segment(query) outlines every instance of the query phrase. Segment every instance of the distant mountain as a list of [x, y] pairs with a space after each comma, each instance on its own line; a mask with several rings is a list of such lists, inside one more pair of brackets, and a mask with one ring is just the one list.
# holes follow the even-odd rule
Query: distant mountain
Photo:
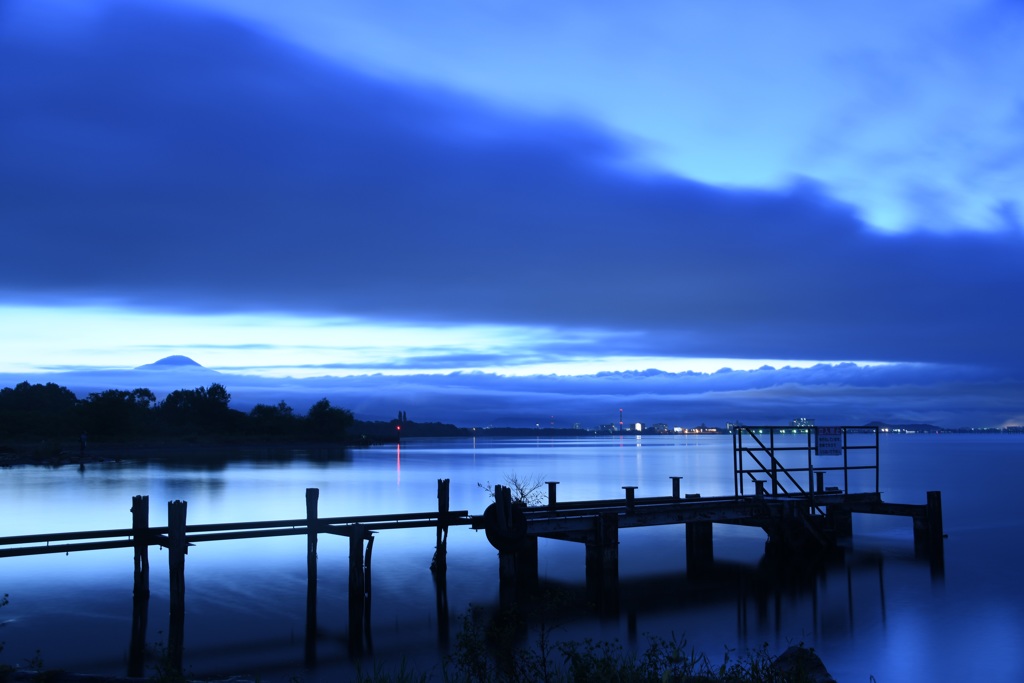
[[944, 429], [931, 424], [921, 423], [899, 424], [890, 423], [879, 421], [872, 421], [865, 426], [872, 427], [887, 428], [893, 430], [897, 430], [917, 432], [934, 432], [947, 431]]
[[173, 355], [161, 359], [153, 363], [136, 367], [135, 370], [154, 370], [158, 371], [177, 370], [203, 370], [214, 374], [217, 371], [209, 370], [187, 356], [179, 355]]

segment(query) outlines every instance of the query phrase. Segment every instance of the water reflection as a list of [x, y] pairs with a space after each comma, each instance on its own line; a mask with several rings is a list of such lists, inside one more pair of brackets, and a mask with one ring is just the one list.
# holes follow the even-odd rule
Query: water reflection
[[[515, 607], [493, 603], [485, 608], [487, 622], [494, 627], [521, 619], [525, 625], [517, 631], [514, 647], [535, 646], [539, 632], [555, 627], [566, 639], [580, 640], [594, 636], [593, 620], [596, 615], [606, 627], [612, 623], [624, 628], [630, 646], [642, 648], [637, 634], [699, 633], [708, 629], [710, 619], [722, 626], [732, 621], [736, 643], [761, 645], [767, 633], [783, 644], [798, 636], [814, 641], [824, 637], [853, 637], [856, 632], [878, 629], [884, 634], [888, 623], [887, 568], [894, 565], [913, 571], [920, 580], [932, 559], [918, 555], [842, 549], [815, 557], [766, 554], [755, 564], [715, 560], [709, 568], [696, 573], [665, 572], [625, 578], [599, 589], [569, 581], [541, 580], [529, 594], [520, 589]], [[941, 585], [942, 578], [931, 572], [933, 579]]]
[[[973, 491], [990, 490], [972, 479], [993, 471], [1019, 473], [1019, 456], [974, 469], [961, 467], [977, 450], [937, 449], [957, 441], [935, 437], [918, 454], [883, 448], [883, 488], [894, 500], [918, 504], [927, 489], [950, 491], [946, 513], [951, 555], [915, 555], [909, 521], [863, 515], [855, 521], [854, 543], [839, 561], [773, 565], [761, 552], [764, 537], [715, 527], [715, 559], [707, 575], [689, 574], [679, 533], [631, 531], [622, 535], [622, 546], [638, 549], [623, 565], [614, 594], [587, 594], [582, 546], [560, 542], [541, 546], [541, 571], [535, 594], [521, 596], [521, 606], [543, 605], [552, 593], [573, 604], [551, 617], [566, 625], [564, 638], [644, 638], [644, 634], [687, 634], [696, 648], [714, 655], [724, 644], [742, 649], [772, 638], [803, 640], [819, 649], [840, 680], [868, 680], [868, 674], [895, 679], [893, 662], [918, 643], [927, 643], [928, 658], [915, 657], [922, 676], [975, 670], [976, 661], [957, 652], [964, 637], [977, 645], [1006, 641], [1024, 631], [1020, 613], [1005, 596], [1018, 594], [1019, 547], [1005, 540], [1022, 525], [1019, 506], [998, 495], [982, 507]], [[501, 481], [511, 471], [561, 482], [559, 500], [621, 498], [623, 485], [640, 485], [639, 495], [668, 495], [672, 476], [682, 476], [682, 493], [731, 494], [732, 457], [728, 439], [645, 438], [642, 453], [616, 436], [596, 442], [555, 441], [538, 448], [534, 440], [467, 439], [459, 444], [435, 440], [357, 450], [328, 461], [306, 461], [300, 452], [211, 467], [167, 466], [162, 462], [89, 464], [86, 469], [13, 468], [5, 471], [0, 507], [8, 534], [125, 528], [130, 496], [147, 493], [154, 501], [154, 525], [163, 524], [164, 504], [174, 498], [189, 499], [189, 514], [202, 523], [302, 517], [302, 490], [321, 486], [325, 516], [428, 510], [434, 506], [437, 477], [452, 477], [452, 507], [480, 513], [489, 501], [476, 482]], [[287, 681], [305, 663], [304, 681], [350, 678], [353, 656], [348, 653], [347, 543], [335, 536], [320, 541], [320, 582], [308, 581], [301, 538], [201, 544], [190, 553], [184, 665], [195, 674], [252, 672], [265, 681]], [[154, 599], [131, 610], [125, 598], [131, 579], [131, 555], [118, 550], [2, 560], [3, 590], [13, 598], [4, 611], [5, 662], [22, 662], [40, 648], [49, 666], [114, 675], [139, 669], [145, 641], [160, 643], [170, 633], [165, 551], [154, 552]], [[482, 607], [484, 617], [501, 613], [496, 553], [478, 532], [453, 528], [450, 573], [426, 577], [433, 537], [384, 530], [373, 549], [371, 620], [364, 623], [365, 656], [431, 668], [452, 644], [470, 605]], [[994, 660], [1004, 680], [1020, 680], [1020, 659], [1001, 655]], [[540, 617], [533, 617], [527, 632], [536, 634]], [[929, 584], [945, 589], [929, 595]]]
[[[886, 552], [839, 547], [835, 551], [811, 556], [765, 553], [756, 563], [716, 560], [694, 572], [663, 572], [632, 576], [598, 584], [532, 578], [517, 585], [513, 599], [478, 604], [474, 619], [487, 630], [515, 631], [508, 646], [534, 646], [537, 633], [556, 624], [569, 640], [592, 637], [596, 616], [598, 624], [623, 626], [629, 643], [637, 648], [639, 635], [702, 629], [709, 618], [733, 622], [734, 637], [740, 645], [761, 640], [770, 632], [779, 642], [799, 635], [816, 640], [827, 635], [852, 637], [856, 632], [877, 627], [884, 633], [888, 622], [887, 567], [894, 565], [918, 570], [932, 564], [932, 558], [909, 552]], [[372, 560], [374, 535], [350, 536], [349, 572], [362, 572], [362, 585], [350, 583], [347, 603], [348, 623], [344, 634], [351, 663], [374, 655]], [[324, 664], [318, 656], [318, 643], [327, 636], [318, 625], [317, 566], [316, 541], [309, 541], [303, 664], [311, 671]], [[436, 648], [441, 654], [449, 650], [453, 638], [445, 562], [436, 562], [432, 569], [436, 618]], [[143, 676], [149, 601], [138, 594], [134, 603], [127, 675]], [[171, 600], [167, 650], [171, 663], [181, 667], [185, 634], [185, 608]], [[344, 601], [326, 607], [329, 613], [345, 612]], [[943, 575], [930, 571], [931, 578], [941, 584]], [[660, 626], [664, 621], [673, 625], [669, 630]]]

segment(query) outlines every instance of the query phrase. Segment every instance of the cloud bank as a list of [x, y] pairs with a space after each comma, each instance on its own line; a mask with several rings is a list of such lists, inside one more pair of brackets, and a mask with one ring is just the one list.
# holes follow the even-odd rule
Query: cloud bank
[[[8, 260], [0, 271], [0, 302], [11, 304], [109, 305], [170, 315], [238, 313], [338, 316], [435, 326], [482, 324], [538, 327], [554, 345], [560, 337], [601, 339], [595, 355], [851, 360], [909, 364], [908, 381], [929, 396], [934, 372], [955, 397], [999, 400], [1006, 381], [1017, 406], [1024, 370], [1019, 344], [1024, 328], [1016, 303], [1024, 291], [1024, 235], [1018, 219], [988, 233], [879, 233], [866, 226], [857, 207], [835, 201], [828, 187], [802, 180], [778, 191], [715, 187], [642, 165], [634, 148], [588, 120], [521, 113], [462, 93], [348, 68], [224, 18], [165, 6], [112, 2], [76, 27], [58, 26], [21, 6], [6, 15], [0, 44], [0, 219]], [[818, 384], [799, 372], [792, 383], [774, 370], [770, 387], [758, 386], [758, 373], [748, 373], [734, 390], [722, 388], [725, 379], [652, 375], [635, 387], [653, 402], [710, 400], [726, 412], [739, 401], [788, 392], [795, 407], [840, 398], [858, 379]], [[624, 376], [568, 380], [558, 389], [546, 378], [518, 381], [511, 392], [526, 402], [549, 396], [542, 413], [555, 412], [555, 396], [599, 396]], [[408, 395], [428, 403], [456, 387], [474, 404], [491, 379], [412, 378]], [[898, 400], [903, 379], [877, 369], [859, 369], [871, 386], [858, 388], [862, 405], [878, 390]], [[348, 385], [375, 392], [373, 378]], [[709, 382], [711, 399], [694, 389]]]

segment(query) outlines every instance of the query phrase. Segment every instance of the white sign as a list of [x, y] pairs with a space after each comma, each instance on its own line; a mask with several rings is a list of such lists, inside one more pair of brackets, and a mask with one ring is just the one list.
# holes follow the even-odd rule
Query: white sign
[[840, 427], [826, 427], [820, 426], [816, 428], [816, 451], [817, 455], [842, 455], [843, 449], [843, 429]]

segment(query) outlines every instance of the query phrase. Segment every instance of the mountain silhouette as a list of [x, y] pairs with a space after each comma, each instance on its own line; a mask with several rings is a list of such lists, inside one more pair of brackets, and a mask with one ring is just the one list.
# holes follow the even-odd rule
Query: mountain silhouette
[[200, 364], [188, 357], [183, 355], [172, 355], [161, 359], [153, 363], [139, 366], [134, 369], [139, 370], [193, 370], [200, 369], [209, 372], [217, 372], [205, 368]]

